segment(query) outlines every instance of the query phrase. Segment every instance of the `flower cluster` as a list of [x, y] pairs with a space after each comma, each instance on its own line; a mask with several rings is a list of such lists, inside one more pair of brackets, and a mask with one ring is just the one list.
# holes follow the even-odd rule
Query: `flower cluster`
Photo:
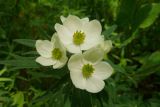
[[[58, 69], [63, 67], [67, 62], [68, 60], [68, 68], [70, 72], [70, 76], [73, 84], [74, 84], [76, 88], [82, 89], [92, 93], [96, 93], [100, 91], [104, 88], [105, 84], [103, 80], [104, 80], [110, 77], [113, 72], [113, 68], [107, 62], [103, 61], [103, 59], [104, 55], [110, 51], [112, 47], [112, 43], [109, 39], [105, 41], [103, 35], [101, 35], [102, 29], [100, 22], [96, 20], [89, 21], [89, 19], [88, 18], [84, 18], [80, 19], [79, 17], [71, 15], [67, 16], [69, 17], [65, 17], [61, 16], [61, 18], [62, 24], [56, 23], [55, 26], [56, 33], [52, 36], [51, 41], [45, 40], [37, 40], [36, 43], [36, 48], [37, 52], [41, 55], [36, 59], [36, 63], [37, 62], [44, 66], [50, 66], [52, 65], [54, 69]], [[67, 51], [73, 55], [68, 59], [67, 55], [66, 54]]]

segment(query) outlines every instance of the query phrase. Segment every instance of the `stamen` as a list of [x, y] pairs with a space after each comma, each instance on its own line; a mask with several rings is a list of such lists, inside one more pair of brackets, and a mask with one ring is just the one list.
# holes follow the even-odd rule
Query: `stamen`
[[61, 59], [62, 55], [62, 53], [59, 48], [54, 48], [54, 50], [52, 52], [52, 57], [57, 60]]
[[91, 77], [92, 74], [94, 70], [93, 66], [90, 64], [85, 64], [82, 69], [82, 71], [83, 77], [87, 79], [87, 78]]
[[84, 32], [80, 31], [76, 31], [73, 36], [73, 43], [76, 45], [80, 45], [84, 43], [85, 36]]

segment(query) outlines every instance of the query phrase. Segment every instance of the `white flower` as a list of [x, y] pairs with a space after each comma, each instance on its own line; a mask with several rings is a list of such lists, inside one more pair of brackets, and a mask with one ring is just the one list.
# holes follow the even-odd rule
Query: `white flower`
[[87, 51], [82, 54], [81, 53], [72, 55], [68, 62], [68, 67], [70, 71], [70, 76], [72, 81], [75, 86], [76, 87], [80, 89], [87, 90], [87, 91], [92, 93], [96, 93], [100, 91], [104, 88], [105, 84], [103, 80], [104, 80], [110, 77], [113, 72], [113, 69], [107, 62], [101, 61], [103, 58], [104, 53], [102, 52], [101, 48], [93, 48]]
[[53, 65], [54, 70], [55, 69], [63, 67], [66, 63], [68, 59], [66, 55], [66, 50], [63, 45], [58, 38], [57, 34], [54, 34], [52, 37], [51, 41], [45, 40], [37, 40], [36, 43], [36, 49], [37, 51], [40, 55], [41, 56], [37, 58], [36, 61], [37, 62], [44, 66], [49, 66]]
[[89, 21], [89, 20], [90, 19], [86, 18], [81, 19], [76, 16], [70, 15], [66, 18], [62, 16], [61, 15], [61, 20], [63, 25], [59, 24], [55, 24], [55, 28], [58, 34], [61, 41], [67, 49], [69, 52], [74, 53], [79, 53], [83, 50], [87, 50], [99, 44], [101, 40], [101, 34], [102, 28], [100, 22], [96, 20]]

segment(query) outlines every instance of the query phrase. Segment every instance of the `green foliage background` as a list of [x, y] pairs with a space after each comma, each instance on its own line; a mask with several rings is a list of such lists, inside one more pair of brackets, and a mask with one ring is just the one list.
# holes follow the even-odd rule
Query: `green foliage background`
[[[0, 0], [0, 107], [160, 107], [160, 16], [159, 18], [160, 10], [160, 0]], [[100, 93], [92, 94], [82, 90], [76, 89], [73, 85], [70, 79], [67, 67], [57, 70], [52, 69], [52, 67], [45, 67], [41, 66], [34, 61], [38, 55], [35, 49], [35, 40], [40, 39], [50, 39], [52, 35], [55, 31], [54, 27], [55, 23], [60, 23], [60, 15], [68, 16], [70, 14], [76, 15], [82, 18], [87, 16], [91, 19], [97, 19], [101, 22], [106, 40], [107, 39], [112, 39], [114, 47], [111, 52], [106, 56], [105, 60], [111, 64], [115, 71], [111, 78], [107, 79], [105, 88]]]

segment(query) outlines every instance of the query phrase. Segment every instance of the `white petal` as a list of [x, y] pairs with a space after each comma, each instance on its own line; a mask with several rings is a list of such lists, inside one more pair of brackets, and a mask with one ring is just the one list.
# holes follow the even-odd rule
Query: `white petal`
[[102, 49], [100, 48], [95, 47], [93, 48], [92, 48], [88, 50], [83, 53], [83, 56], [85, 60], [90, 62], [94, 64], [97, 63], [103, 59], [104, 53]]
[[110, 66], [111, 65], [106, 62], [99, 62], [101, 63], [96, 63], [98, 64], [94, 65], [95, 72], [94, 70], [93, 77], [94, 77], [104, 80], [110, 77], [113, 72], [113, 68]]
[[66, 19], [66, 17], [62, 16], [60, 16], [61, 22], [63, 23]]
[[59, 38], [64, 45], [72, 43], [72, 34], [66, 27], [59, 24], [55, 24], [55, 28], [58, 34]]
[[91, 38], [92, 37], [88, 38], [90, 37], [86, 37], [84, 42], [81, 46], [82, 51], [83, 50], [87, 50], [91, 48], [96, 46], [101, 43], [102, 40], [100, 39], [103, 37], [99, 36], [94, 36]]
[[83, 24], [81, 20], [81, 19], [76, 16], [72, 15], [69, 15], [63, 23], [63, 25], [67, 27], [72, 33], [72, 35], [75, 31], [80, 30], [81, 30]]
[[48, 58], [42, 57], [41, 56], [37, 58], [36, 61], [37, 62], [44, 66], [48, 66], [53, 65], [57, 62], [51, 58]]
[[86, 85], [85, 87], [86, 83], [86, 80], [83, 76], [80, 70], [78, 71], [79, 70], [71, 72], [70, 71], [70, 76], [73, 84], [74, 84], [76, 88], [83, 89], [85, 89]]
[[[58, 48], [63, 52], [67, 51], [66, 50], [64, 46], [60, 40], [57, 34], [55, 34], [53, 39], [54, 39], [54, 46], [56, 48]], [[53, 40], [52, 40], [52, 41], [53, 41]]]
[[97, 20], [93, 20], [88, 23], [85, 23], [83, 27], [84, 28], [83, 30], [85, 33], [87, 37], [88, 35], [90, 39], [91, 38], [94, 36], [100, 36], [102, 31], [102, 28], [100, 22]]
[[86, 18], [82, 18], [81, 20], [83, 23], [84, 24], [88, 22], [89, 22], [89, 18], [87, 16]]
[[106, 53], [107, 53], [111, 50], [112, 46], [112, 41], [110, 40], [106, 40], [105, 42], [104, 40], [104, 44], [103, 48], [105, 52]]
[[66, 46], [67, 50], [71, 53], [81, 53], [81, 51], [80, 46], [77, 46], [73, 44], [68, 45]]
[[51, 53], [53, 49], [53, 45], [50, 41], [46, 40], [37, 40], [36, 43], [36, 49], [39, 54], [44, 57], [48, 57], [47, 58], [51, 57], [52, 54]]
[[71, 56], [68, 62], [68, 68], [70, 71], [70, 73], [71, 79], [73, 83], [77, 88], [84, 89], [85, 87], [85, 79], [82, 74], [82, 70], [81, 70], [83, 65], [82, 62], [82, 54], [75, 54]]
[[96, 93], [100, 91], [104, 88], [105, 84], [104, 81], [93, 77], [91, 77], [87, 79], [86, 83], [85, 88], [87, 91], [92, 93]]
[[68, 67], [71, 72], [74, 72], [78, 70], [81, 70], [83, 65], [82, 60], [83, 59], [82, 54], [75, 54], [71, 56], [68, 62]]
[[88, 22], [86, 22], [83, 27], [85, 29], [83, 30], [86, 36], [85, 35], [85, 40], [83, 44], [81, 46], [82, 51], [83, 50], [87, 50], [91, 48], [96, 46], [97, 45], [101, 43], [102, 39], [101, 33], [102, 29], [100, 23], [96, 20], [94, 20], [87, 23]]
[[51, 41], [54, 45], [54, 41], [55, 43], [57, 36], [58, 38], [58, 34], [56, 33], [54, 33], [51, 38]]
[[63, 57], [62, 59], [56, 62], [53, 66], [54, 69], [58, 69], [63, 67], [66, 63], [68, 59], [67, 57]]

